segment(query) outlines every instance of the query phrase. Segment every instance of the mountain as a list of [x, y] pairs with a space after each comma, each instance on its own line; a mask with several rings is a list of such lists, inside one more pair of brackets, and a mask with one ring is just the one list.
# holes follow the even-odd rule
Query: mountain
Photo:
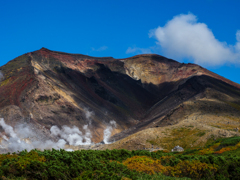
[[[110, 146], [118, 148], [122, 147], [130, 149], [140, 148], [154, 144], [159, 147], [163, 141], [177, 133], [176, 129], [188, 129], [183, 132], [202, 132], [205, 141], [218, 131], [226, 136], [238, 134], [234, 129], [238, 127], [240, 122], [240, 85], [231, 81], [195, 64], [185, 64], [154, 54], [145, 54], [123, 59], [115, 59], [111, 57], [100, 58], [77, 54], [72, 54], [54, 51], [43, 48], [42, 49], [19, 56], [0, 68], [3, 75], [0, 84], [0, 114], [4, 119], [6, 123], [12, 126], [23, 123], [31, 124], [46, 137], [50, 135], [50, 128], [54, 125], [60, 127], [66, 125], [70, 127], [75, 125], [84, 132], [84, 125], [88, 125], [92, 137], [92, 141], [99, 142], [103, 140], [104, 130], [110, 126], [110, 122], [114, 120], [117, 124], [112, 130], [112, 136], [110, 140], [120, 140], [118, 144], [114, 143]], [[195, 135], [190, 133], [191, 138]]]

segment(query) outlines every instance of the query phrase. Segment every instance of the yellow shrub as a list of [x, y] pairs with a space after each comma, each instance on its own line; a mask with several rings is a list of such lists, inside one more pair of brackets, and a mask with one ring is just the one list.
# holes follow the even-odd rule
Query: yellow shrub
[[22, 170], [26, 168], [27, 165], [31, 163], [31, 161], [35, 161], [44, 162], [46, 161], [46, 158], [43, 156], [39, 156], [37, 152], [33, 151], [30, 151], [30, 152], [23, 156], [20, 156], [20, 157], [16, 163], [15, 161], [15, 167], [18, 167], [16, 168]]
[[152, 158], [145, 156], [136, 156], [129, 158], [124, 161], [123, 160], [123, 164], [127, 166], [128, 168], [132, 170], [135, 169], [136, 171], [143, 172], [150, 174], [155, 174], [155, 172], [160, 172], [162, 173], [166, 171], [166, 169], [163, 165], [162, 167], [160, 160], [153, 160]]
[[24, 170], [27, 166], [27, 165], [31, 164], [32, 161], [45, 162], [46, 160], [47, 159], [43, 156], [39, 156], [37, 152], [33, 151], [30, 151], [30, 152], [23, 156], [17, 156], [17, 160], [12, 163], [12, 166], [19, 170]]
[[200, 150], [199, 149], [199, 153], [197, 154], [205, 155], [206, 154], [210, 154], [214, 153], [214, 151], [220, 144], [221, 143], [217, 143], [212, 146], [211, 147]]
[[236, 143], [236, 147], [239, 148], [240, 146], [240, 141], [237, 145]]
[[207, 174], [208, 173], [217, 171], [217, 166], [215, 165], [204, 163], [202, 163], [198, 160], [191, 161], [185, 160], [187, 161], [182, 161], [175, 166], [173, 167], [170, 166], [166, 167], [166, 170], [164, 174], [167, 175], [177, 177], [188, 177], [196, 179], [201, 179], [202, 176], [206, 176]]
[[201, 151], [200, 149], [199, 154], [203, 155], [207, 154], [211, 154], [214, 153], [214, 149], [212, 148], [207, 148], [202, 150]]
[[122, 177], [121, 180], [133, 180], [131, 179], [126, 177]]
[[9, 159], [16, 158], [18, 157], [18, 155], [14, 154], [8, 154], [6, 155], [0, 154], [0, 165], [5, 159]]

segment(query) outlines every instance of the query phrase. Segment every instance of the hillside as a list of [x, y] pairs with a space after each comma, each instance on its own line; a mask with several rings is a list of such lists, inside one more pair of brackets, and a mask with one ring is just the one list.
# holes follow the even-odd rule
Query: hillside
[[[134, 149], [139, 148], [147, 148], [153, 144], [161, 148], [169, 148], [166, 142], [173, 141], [180, 144], [185, 140], [186, 148], [190, 144], [197, 146], [205, 142], [212, 136], [231, 136], [237, 134], [240, 121], [240, 85], [211, 72], [195, 64], [183, 64], [156, 54], [139, 55], [124, 59], [115, 59], [110, 57], [102, 58], [91, 57], [79, 54], [72, 54], [54, 51], [44, 48], [19, 56], [0, 68], [4, 77], [0, 83], [0, 114], [6, 123], [14, 127], [20, 124], [28, 124], [36, 132], [36, 137], [56, 139], [50, 132], [52, 125], [60, 128], [65, 125], [71, 127], [75, 126], [83, 132], [82, 143], [90, 140], [96, 143], [103, 140], [104, 130], [109, 129], [112, 136], [110, 141], [122, 140], [105, 147]], [[167, 139], [176, 137], [178, 131], [189, 132], [183, 136], [190, 136], [194, 139], [184, 139], [180, 133], [179, 141]]]

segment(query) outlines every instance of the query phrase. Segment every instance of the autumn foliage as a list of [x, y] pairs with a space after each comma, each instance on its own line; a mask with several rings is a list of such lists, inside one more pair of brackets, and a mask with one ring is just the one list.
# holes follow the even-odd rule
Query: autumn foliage
[[33, 150], [29, 152], [25, 151], [11, 154], [0, 154], [0, 179], [40, 179], [73, 179], [77, 180], [88, 179], [117, 179], [121, 180], [154, 179], [190, 178], [193, 179], [238, 179], [240, 176], [240, 137], [233, 137], [231, 138], [220, 139], [205, 147], [196, 149], [190, 149], [180, 153], [176, 152], [159, 151], [151, 152], [144, 150], [130, 151], [122, 149], [120, 150], [107, 150], [103, 151], [87, 150], [68, 152], [62, 149], [58, 150], [53, 149], [41, 151], [37, 150]]
[[218, 166], [214, 164], [213, 165], [211, 164], [203, 163], [198, 160], [189, 161], [187, 159], [186, 161], [182, 161], [175, 166], [172, 167], [170, 166], [167, 167], [167, 171], [163, 174], [176, 177], [188, 177], [196, 179], [200, 179], [203, 177], [214, 177], [214, 175], [217, 171], [217, 168]]
[[129, 158], [124, 161], [123, 160], [123, 164], [127, 166], [129, 169], [134, 170], [141, 172], [144, 172], [148, 174], [162, 173], [166, 171], [166, 168], [162, 165], [160, 160], [155, 160], [149, 157], [145, 156], [134, 156], [130, 158]]

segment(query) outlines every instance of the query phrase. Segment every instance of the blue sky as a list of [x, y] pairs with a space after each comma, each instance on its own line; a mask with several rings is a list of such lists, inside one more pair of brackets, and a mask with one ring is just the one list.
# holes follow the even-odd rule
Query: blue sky
[[156, 53], [176, 60], [180, 62], [186, 62], [196, 63], [235, 82], [240, 83], [240, 0], [204, 0], [200, 1], [194, 0], [170, 0], [166, 1], [154, 0], [145, 1], [141, 0], [89, 0], [85, 1], [81, 0], [76, 1], [70, 0], [66, 1], [60, 0], [56, 1], [48, 0], [35, 1], [25, 0], [10, 0], [6, 1], [0, 0], [0, 67], [16, 57], [28, 52], [34, 51], [43, 47], [53, 50], [66, 52], [83, 54], [100, 57], [109, 56], [116, 58], [124, 58], [143, 53]]

